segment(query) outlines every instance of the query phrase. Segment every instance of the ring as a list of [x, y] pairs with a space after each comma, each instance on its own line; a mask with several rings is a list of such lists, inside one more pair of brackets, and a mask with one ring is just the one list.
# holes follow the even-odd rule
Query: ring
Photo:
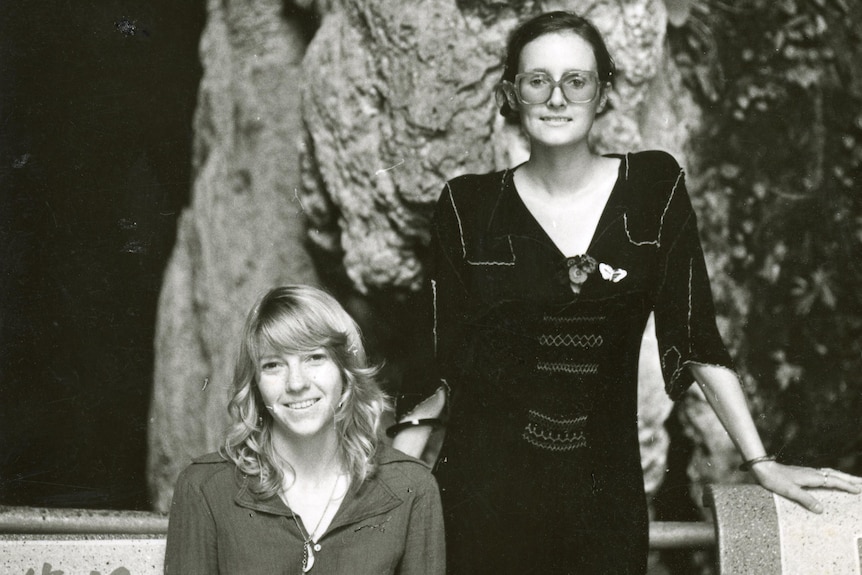
[[823, 482], [821, 486], [821, 487], [825, 487], [827, 485], [829, 478], [829, 472], [827, 471], [821, 471], [821, 472], [823, 476]]

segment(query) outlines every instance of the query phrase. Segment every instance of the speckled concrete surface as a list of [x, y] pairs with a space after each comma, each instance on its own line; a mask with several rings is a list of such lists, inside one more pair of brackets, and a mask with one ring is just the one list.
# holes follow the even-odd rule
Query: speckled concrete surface
[[859, 542], [862, 537], [862, 496], [834, 491], [817, 489], [811, 491], [824, 504], [824, 514], [814, 514], [782, 498], [775, 497], [782, 545], [782, 566], [784, 575], [860, 575], [860, 559]]
[[24, 533], [65, 534], [88, 534], [111, 533], [130, 535], [135, 534], [148, 535], [163, 535], [167, 532], [168, 520], [167, 515], [152, 512], [107, 510], [0, 506], [0, 533], [20, 534]]
[[0, 573], [7, 575], [37, 575], [62, 573], [66, 575], [152, 575], [162, 574], [166, 540], [161, 536], [148, 537], [142, 536], [123, 538], [117, 535], [95, 536], [65, 535], [43, 536], [31, 535], [0, 535]]
[[860, 575], [860, 556], [862, 552], [862, 496], [826, 490], [812, 490], [826, 508], [823, 514], [814, 514], [755, 485], [715, 485], [708, 488], [705, 503], [714, 509], [718, 546], [718, 561], [721, 575]]
[[712, 485], [707, 488], [705, 499], [706, 504], [714, 509], [718, 550], [717, 558], [720, 575], [781, 575], [781, 546], [778, 527], [778, 519], [773, 497], [768, 491], [753, 485]]

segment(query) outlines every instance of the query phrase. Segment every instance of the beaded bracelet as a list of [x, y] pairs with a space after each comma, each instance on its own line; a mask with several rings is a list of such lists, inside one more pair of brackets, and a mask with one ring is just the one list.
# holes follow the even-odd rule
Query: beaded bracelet
[[751, 470], [752, 466], [758, 463], [769, 461], [775, 461], [776, 457], [773, 455], [766, 455], [758, 457], [745, 461], [739, 465], [738, 469], [742, 471], [747, 471]]
[[437, 418], [421, 418], [419, 419], [411, 419], [400, 422], [387, 428], [386, 435], [391, 438], [401, 431], [410, 427], [427, 426], [431, 426], [434, 430], [445, 426], [443, 419]]

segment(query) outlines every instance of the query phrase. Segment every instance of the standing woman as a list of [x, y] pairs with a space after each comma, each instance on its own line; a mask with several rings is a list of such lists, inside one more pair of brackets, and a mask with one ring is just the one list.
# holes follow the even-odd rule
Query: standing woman
[[450, 574], [507, 573], [645, 574], [648, 548], [648, 521], [637, 435], [637, 365], [641, 339], [649, 313], [653, 311], [667, 393], [679, 399], [694, 379], [699, 383], [760, 484], [817, 512], [820, 504], [802, 488], [826, 486], [859, 493], [859, 479], [836, 471], [783, 466], [765, 454], [728, 355], [716, 329], [713, 304], [695, 220], [680, 167], [671, 155], [658, 151], [598, 156], [587, 143], [596, 114], [605, 107], [615, 67], [600, 34], [587, 20], [565, 11], [541, 14], [522, 25], [511, 35], [498, 100], [503, 116], [519, 122], [530, 142], [531, 158], [518, 167], [494, 173], [458, 177], [447, 183], [437, 206], [432, 239], [433, 347], [440, 379], [412, 389], [399, 400], [400, 423], [391, 430], [397, 448], [419, 455], [447, 395], [449, 420], [437, 474], [442, 489]]
[[231, 424], [220, 452], [198, 458], [178, 478], [170, 514], [165, 565], [166, 574], [246, 574], [441, 575], [445, 570], [443, 529], [438, 488], [426, 465], [378, 442], [380, 419], [388, 404], [374, 377], [376, 370], [368, 367], [358, 327], [333, 297], [313, 287], [287, 286], [274, 289], [261, 298], [248, 314], [234, 377], [234, 395], [229, 405]]

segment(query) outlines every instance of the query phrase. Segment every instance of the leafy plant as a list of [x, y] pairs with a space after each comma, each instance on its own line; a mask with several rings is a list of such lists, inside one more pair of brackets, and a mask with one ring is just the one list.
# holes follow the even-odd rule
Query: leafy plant
[[[857, 423], [862, 403], [862, 137], [862, 54], [858, 49], [862, 18], [862, 6], [839, 0], [749, 0], [732, 3], [715, 1], [695, 2], [684, 26], [670, 31], [672, 50], [705, 109], [706, 129], [696, 148], [704, 166], [698, 194], [706, 198], [723, 198], [729, 210], [727, 220], [705, 218], [704, 226], [724, 225], [725, 229], [705, 229], [705, 238], [722, 237], [730, 260], [725, 267], [746, 303], [731, 319], [744, 339], [736, 353], [758, 415], [757, 420], [771, 450], [785, 459], [862, 471], [862, 433]], [[733, 306], [727, 293], [719, 292], [719, 308]]]

